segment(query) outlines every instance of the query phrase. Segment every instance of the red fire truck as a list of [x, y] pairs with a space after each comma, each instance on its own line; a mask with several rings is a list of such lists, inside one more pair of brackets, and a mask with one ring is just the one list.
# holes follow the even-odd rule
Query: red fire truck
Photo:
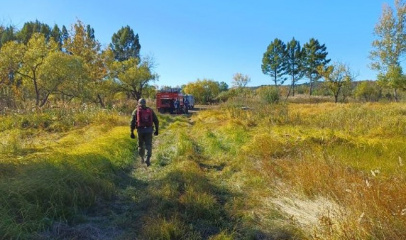
[[[158, 112], [163, 113], [167, 112], [172, 113], [187, 113], [187, 110], [184, 109], [184, 97], [180, 89], [176, 88], [169, 88], [171, 89], [167, 89], [159, 90], [156, 96], [156, 107], [158, 111]], [[177, 112], [174, 108], [174, 104], [175, 100], [179, 100], [179, 108]]]

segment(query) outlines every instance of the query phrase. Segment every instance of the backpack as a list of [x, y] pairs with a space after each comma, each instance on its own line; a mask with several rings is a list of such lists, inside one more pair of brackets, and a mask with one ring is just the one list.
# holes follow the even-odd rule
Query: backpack
[[137, 127], [151, 127], [153, 124], [153, 117], [152, 110], [149, 108], [145, 108], [139, 107], [137, 110]]

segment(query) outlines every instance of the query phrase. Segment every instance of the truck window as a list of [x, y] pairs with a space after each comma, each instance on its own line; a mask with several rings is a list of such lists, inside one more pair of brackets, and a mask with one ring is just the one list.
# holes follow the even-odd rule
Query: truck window
[[161, 104], [164, 105], [169, 105], [171, 100], [169, 99], [161, 99]]

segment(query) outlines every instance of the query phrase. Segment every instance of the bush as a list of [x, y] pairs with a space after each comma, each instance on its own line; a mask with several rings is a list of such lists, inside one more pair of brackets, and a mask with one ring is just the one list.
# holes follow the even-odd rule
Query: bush
[[273, 86], [265, 86], [267, 87], [262, 87], [258, 89], [257, 88], [257, 93], [262, 101], [269, 104], [276, 103], [278, 103], [280, 99], [280, 92], [278, 88]]
[[382, 91], [377, 84], [373, 82], [368, 82], [366, 81], [361, 83], [355, 88], [354, 93], [355, 97], [362, 100], [367, 101], [377, 101], [382, 97], [381, 94]]

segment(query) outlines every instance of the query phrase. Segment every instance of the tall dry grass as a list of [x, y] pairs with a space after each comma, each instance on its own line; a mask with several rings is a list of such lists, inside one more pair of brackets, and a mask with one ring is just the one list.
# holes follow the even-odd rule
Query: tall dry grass
[[[311, 199], [320, 196], [326, 197], [340, 206], [336, 211], [338, 220], [326, 231], [311, 233], [309, 237], [335, 239], [402, 239], [406, 237], [406, 192], [402, 190], [406, 188], [405, 167], [403, 161], [406, 157], [406, 121], [404, 121], [406, 106], [400, 103], [380, 104], [340, 104], [325, 103], [321, 104], [300, 104], [257, 106], [253, 105], [247, 110], [226, 107], [216, 112], [215, 117], [225, 125], [232, 124], [234, 129], [243, 128], [248, 139], [242, 146], [239, 152], [246, 164], [259, 165], [257, 174], [262, 174], [262, 179], [268, 179], [269, 186], [280, 181], [284, 182], [283, 187], [289, 186], [292, 191], [298, 192]], [[224, 130], [217, 123], [211, 126], [223, 134]], [[320, 216], [324, 220], [332, 217]]]
[[[94, 115], [77, 113], [66, 116], [68, 128], [50, 128], [59, 122], [48, 116], [4, 116], [5, 121], [0, 124], [3, 149], [9, 149], [1, 154], [0, 182], [1, 220], [0, 231], [4, 237], [27, 238], [58, 221], [77, 222], [81, 211], [94, 205], [97, 200], [111, 201], [112, 222], [122, 229], [121, 238], [158, 239], [404, 239], [406, 235], [406, 186], [405, 171], [406, 151], [404, 147], [406, 131], [405, 118], [406, 106], [399, 103], [375, 104], [292, 103], [268, 104], [251, 99], [244, 100], [208, 109], [192, 116], [159, 115], [162, 128], [154, 143], [152, 166], [146, 169], [137, 165], [133, 172], [127, 172], [134, 163], [136, 148], [134, 141], [129, 139], [128, 118], [113, 112], [95, 111]], [[124, 205], [117, 214], [114, 198]]]

